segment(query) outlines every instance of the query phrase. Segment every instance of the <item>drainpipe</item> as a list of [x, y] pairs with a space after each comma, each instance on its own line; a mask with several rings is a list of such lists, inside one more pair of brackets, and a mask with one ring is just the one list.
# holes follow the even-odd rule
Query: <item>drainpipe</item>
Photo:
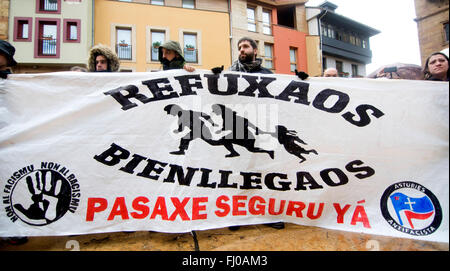
[[230, 55], [231, 61], [230, 66], [233, 62], [233, 45], [232, 41], [233, 35], [233, 27], [232, 22], [233, 24], [232, 18], [231, 5], [231, 1], [233, 0], [227, 0], [228, 4], [229, 15], [230, 33], [229, 39], [230, 41]]
[[328, 10], [325, 9], [325, 13], [321, 16], [318, 19], [318, 26], [320, 42], [320, 60], [322, 64], [321, 70], [322, 68], [322, 73], [324, 72], [323, 69], [323, 43], [322, 34], [321, 23], [321, 19], [327, 14]]
[[95, 23], [95, 0], [92, 0], [92, 26], [91, 43], [91, 47], [93, 47], [95, 42], [94, 40]]

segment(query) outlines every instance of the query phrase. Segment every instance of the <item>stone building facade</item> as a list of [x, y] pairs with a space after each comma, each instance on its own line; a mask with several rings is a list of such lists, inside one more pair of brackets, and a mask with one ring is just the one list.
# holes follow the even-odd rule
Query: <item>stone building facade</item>
[[422, 65], [425, 63], [426, 59], [431, 53], [444, 50], [449, 48], [449, 0], [415, 0], [416, 18], [415, 20], [418, 26], [418, 32], [421, 55]]
[[0, 39], [3, 40], [7, 40], [8, 38], [8, 26], [9, 10], [9, 6], [10, 0], [0, 0]]

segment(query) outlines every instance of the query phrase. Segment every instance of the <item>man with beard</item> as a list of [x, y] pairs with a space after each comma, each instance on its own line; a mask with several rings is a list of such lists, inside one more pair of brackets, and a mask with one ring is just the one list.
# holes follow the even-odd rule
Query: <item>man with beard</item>
[[[252, 39], [248, 37], [242, 37], [238, 42], [239, 55], [238, 59], [233, 63], [229, 69], [231, 71], [236, 71], [240, 72], [253, 73], [271, 74], [274, 73], [270, 70], [261, 66], [262, 64], [262, 59], [256, 57], [258, 51], [256, 42]], [[306, 80], [309, 76], [306, 72], [300, 71], [295, 70], [295, 74], [302, 80]], [[217, 67], [212, 69], [212, 73], [216, 74], [220, 73], [223, 69], [223, 65], [221, 68]]]
[[[235, 61], [229, 69], [231, 71], [235, 71], [249, 73], [253, 73], [272, 74], [274, 73], [270, 70], [261, 66], [262, 64], [262, 59], [256, 57], [257, 55], [257, 46], [256, 42], [252, 39], [248, 37], [242, 37], [238, 42], [239, 55], [238, 60]], [[277, 222], [275, 223], [269, 223], [264, 225], [277, 229], [284, 229], [284, 222]], [[237, 230], [241, 227], [237, 226], [230, 226], [229, 229], [233, 231]], [[213, 73], [217, 72], [213, 69]]]
[[254, 73], [271, 74], [274, 73], [270, 70], [261, 66], [262, 62], [262, 59], [256, 57], [257, 55], [257, 46], [256, 42], [252, 39], [247, 37], [242, 37], [238, 42], [239, 55], [238, 60], [235, 61], [229, 69], [231, 71], [236, 71], [250, 73]]

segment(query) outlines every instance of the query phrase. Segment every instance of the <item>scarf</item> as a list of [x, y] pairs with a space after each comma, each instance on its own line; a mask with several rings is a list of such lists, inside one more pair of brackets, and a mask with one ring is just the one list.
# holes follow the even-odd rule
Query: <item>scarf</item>
[[161, 62], [163, 66], [163, 70], [181, 69], [183, 68], [185, 63], [184, 59], [180, 58], [175, 58], [171, 61], [166, 60], [168, 59], [163, 58], [160, 62]]
[[10, 70], [8, 69], [6, 70], [0, 70], [0, 78], [7, 79], [7, 75], [10, 74], [12, 74]]
[[245, 63], [243, 63], [238, 60], [236, 64], [237, 66], [237, 71], [244, 72], [250, 72], [256, 69], [257, 70], [259, 70], [261, 66], [262, 62], [262, 60], [258, 58], [256, 60], [251, 62]]

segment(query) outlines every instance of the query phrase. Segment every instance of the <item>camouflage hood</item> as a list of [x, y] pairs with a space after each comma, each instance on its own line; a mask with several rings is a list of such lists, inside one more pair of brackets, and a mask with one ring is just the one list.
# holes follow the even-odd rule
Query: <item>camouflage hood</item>
[[120, 66], [120, 62], [118, 57], [111, 48], [108, 47], [102, 44], [98, 44], [90, 49], [88, 63], [88, 68], [89, 72], [95, 72], [96, 70], [96, 65], [95, 60], [98, 55], [101, 55], [105, 56], [108, 60], [108, 66], [111, 72], [114, 72], [118, 71]]
[[180, 56], [183, 62], [185, 61], [184, 59], [183, 52], [180, 45], [177, 41], [172, 41], [172, 40], [166, 42], [159, 47], [159, 61], [162, 61], [163, 57], [162, 56], [162, 48], [167, 48], [165, 49], [171, 50], [177, 52]]

